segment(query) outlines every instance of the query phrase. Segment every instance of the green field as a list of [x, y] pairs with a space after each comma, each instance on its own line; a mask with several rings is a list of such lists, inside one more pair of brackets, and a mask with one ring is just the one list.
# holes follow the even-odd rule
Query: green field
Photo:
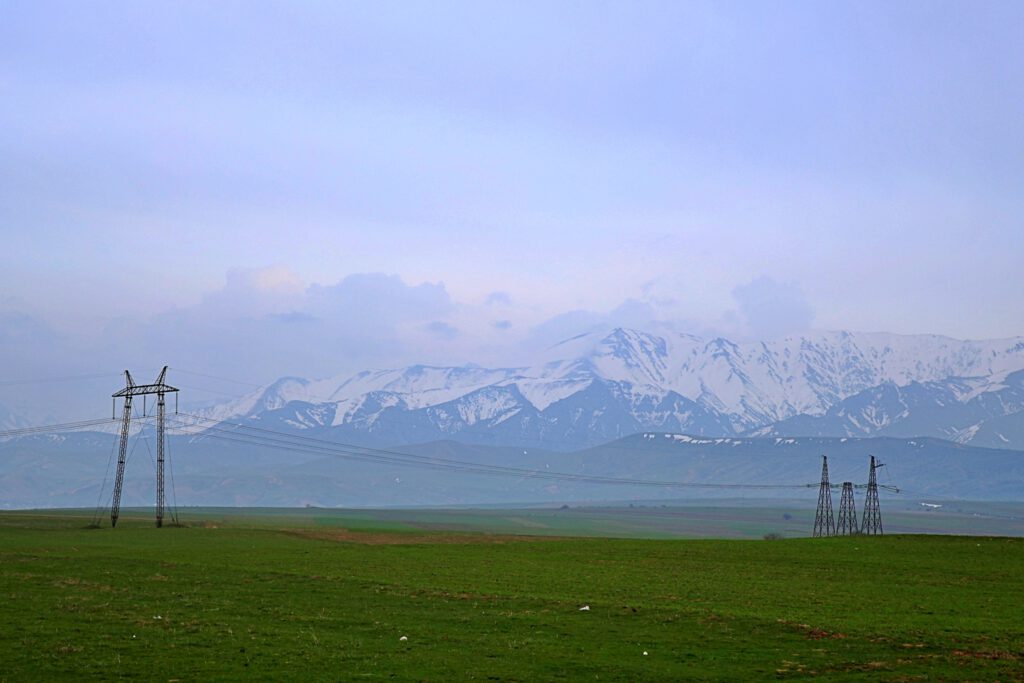
[[[742, 540], [672, 540], [553, 537], [551, 526], [533, 518], [538, 537], [450, 530], [482, 526], [479, 515], [466, 511], [428, 512], [232, 511], [187, 511], [187, 527], [154, 529], [146, 516], [127, 514], [116, 530], [83, 528], [90, 514], [23, 512], [0, 515], [0, 681], [101, 679], [172, 680], [638, 680], [821, 678], [877, 680], [1023, 680], [1024, 672], [1024, 538], [897, 535], [830, 539]], [[487, 512], [520, 533], [530, 528], [532, 511]]]

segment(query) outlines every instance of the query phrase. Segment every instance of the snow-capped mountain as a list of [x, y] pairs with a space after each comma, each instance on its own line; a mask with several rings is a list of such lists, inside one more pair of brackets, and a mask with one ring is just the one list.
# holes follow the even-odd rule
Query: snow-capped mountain
[[979, 378], [949, 378], [940, 381], [916, 382], [903, 386], [888, 382], [856, 394], [837, 403], [821, 416], [800, 415], [757, 431], [757, 435], [800, 436], [929, 436], [982, 446], [1006, 447], [1012, 440], [1001, 431], [1014, 431], [1004, 426], [1024, 417], [1024, 370], [1006, 374]]
[[487, 369], [474, 366], [440, 368], [423, 366], [361, 372], [354, 376], [315, 380], [285, 378], [240, 399], [208, 409], [204, 416], [218, 420], [250, 420], [289, 429], [332, 429], [350, 439], [394, 444], [453, 437], [475, 442], [532, 445], [567, 448], [589, 445], [649, 429], [712, 436], [729, 436], [745, 433], [786, 434], [786, 429], [804, 429], [803, 433], [841, 436], [885, 433], [899, 423], [899, 434], [932, 434], [966, 442], [987, 434], [985, 427], [993, 418], [1010, 419], [1022, 410], [1021, 375], [1013, 372], [1024, 369], [1024, 339], [963, 341], [937, 336], [822, 332], [768, 342], [738, 343], [722, 338], [706, 340], [690, 335], [663, 336], [621, 328], [604, 333], [580, 335], [553, 346], [530, 367]]

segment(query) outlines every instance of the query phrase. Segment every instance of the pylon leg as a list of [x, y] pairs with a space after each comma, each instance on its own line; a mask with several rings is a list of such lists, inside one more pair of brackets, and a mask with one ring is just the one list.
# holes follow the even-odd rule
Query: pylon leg
[[165, 505], [165, 490], [164, 479], [165, 457], [165, 428], [164, 424], [165, 410], [164, 393], [158, 393], [157, 439], [157, 461], [156, 524], [158, 528], [162, 527]]
[[130, 423], [132, 400], [132, 395], [125, 396], [124, 410], [120, 434], [119, 453], [111, 511], [111, 521], [112, 527], [116, 527], [119, 515], [120, 504], [127, 453], [127, 449], [128, 435]]
[[843, 486], [837, 530], [838, 535], [854, 535], [858, 533], [857, 521], [852, 482], [844, 482]]

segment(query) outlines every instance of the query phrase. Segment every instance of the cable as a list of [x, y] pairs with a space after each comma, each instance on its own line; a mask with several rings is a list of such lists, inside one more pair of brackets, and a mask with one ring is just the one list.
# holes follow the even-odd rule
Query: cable
[[[554, 472], [484, 464], [446, 458], [421, 456], [395, 451], [365, 447], [288, 434], [272, 430], [234, 423], [221, 423], [236, 427], [233, 431], [218, 425], [211, 425], [195, 436], [212, 438], [297, 452], [311, 453], [385, 464], [478, 474], [588, 483], [665, 487], [670, 488], [756, 489], [801, 489], [817, 485], [702, 483], [638, 479]], [[215, 423], [211, 419], [187, 413], [186, 416], [209, 423]], [[246, 430], [275, 435], [266, 437], [237, 430]], [[178, 424], [185, 428], [200, 426], [195, 423], [191, 425], [178, 420]], [[221, 432], [214, 435], [211, 431]]]
[[[92, 522], [93, 526], [99, 526], [102, 515], [107, 508], [102, 506], [102, 500], [113, 459], [120, 437], [115, 433], [113, 437], [107, 464], [101, 486], [98, 493], [96, 505]], [[142, 429], [145, 425], [145, 422], [152, 421], [153, 417], [145, 417], [141, 418], [137, 417], [129, 417], [130, 421], [142, 423]], [[128, 459], [126, 457], [126, 467]], [[107, 421], [104, 417], [103, 422]]]
[[[134, 442], [125, 459], [125, 468], [126, 470], [133, 456], [141, 437], [144, 430], [144, 426], [135, 436]], [[148, 442], [146, 445], [148, 451]], [[155, 470], [155, 464], [154, 467]]]
[[477, 474], [504, 476], [585, 483], [648, 486], [675, 488], [685, 487], [696, 488], [762, 489], [779, 488], [806, 488], [802, 485], [752, 485], [730, 484], [711, 484], [623, 479], [585, 475], [575, 475], [552, 472], [521, 470], [512, 470], [502, 471], [492, 467], [461, 467], [440, 463], [404, 461], [398, 459], [386, 460], [366, 454], [361, 454], [339, 451], [334, 452], [307, 446], [288, 446], [268, 440], [256, 440], [209, 434], [204, 437], [208, 438], [254, 446], [261, 446], [281, 450], [304, 453], [311, 453], [346, 459], [366, 461], [384, 464]]
[[0, 431], [0, 439], [44, 433], [58, 432], [63, 431], [75, 431], [102, 424], [111, 422], [110, 418], [99, 418], [95, 419], [56, 424], [33, 426]]
[[172, 502], [173, 506], [172, 511], [172, 520], [175, 525], [180, 525], [180, 522], [178, 514], [178, 507], [176, 497], [176, 490], [174, 478], [173, 461], [170, 455], [170, 439], [165, 439], [165, 456], [170, 474], [172, 494]]
[[115, 451], [118, 443], [119, 437], [115, 436], [112, 443], [107, 465], [98, 495], [97, 500], [95, 514], [93, 524], [97, 526], [99, 525], [101, 516], [101, 504], [103, 494]]
[[175, 381], [174, 384], [177, 388], [208, 393], [217, 396], [226, 397], [232, 399], [236, 399], [238, 398], [237, 394], [200, 387], [192, 386]]
[[259, 384], [237, 380], [204, 373], [182, 369], [176, 366], [168, 369], [173, 369], [174, 371], [196, 376], [208, 378], [235, 384], [257, 388], [260, 388], [264, 386]]
[[[141, 439], [145, 446], [151, 462], [151, 466], [155, 474], [156, 472], [156, 465], [155, 460], [153, 456], [152, 451], [148, 444], [148, 438]], [[141, 438], [144, 428], [139, 433], [138, 438]]]
[[[374, 448], [298, 435], [237, 423], [216, 420], [192, 413], [179, 413], [193, 420], [189, 423], [176, 415], [171, 416], [172, 429], [194, 438], [210, 438], [247, 445], [389, 465], [461, 472], [473, 474], [584, 483], [680, 488], [731, 489], [736, 490], [803, 489], [816, 487], [820, 484], [766, 484], [704, 483], [639, 479], [535, 470], [438, 457], [422, 456], [391, 450]], [[60, 424], [36, 426], [0, 432], [0, 438], [58, 431], [72, 431], [110, 422], [105, 418]], [[132, 457], [144, 430], [144, 424], [137, 436], [125, 463]], [[130, 420], [142, 422], [154, 420], [153, 416], [136, 416]], [[896, 487], [880, 485], [879, 487], [899, 493]], [[146, 446], [152, 465], [152, 453], [146, 440]], [[176, 497], [172, 474], [172, 495]], [[100, 496], [105, 488], [106, 474]]]
[[[273, 384], [259, 384], [181, 369], [174, 367], [175, 371], [260, 389], [267, 389]], [[549, 448], [550, 440], [543, 437], [528, 437], [522, 436], [518, 438], [518, 443], [529, 443], [536, 447]], [[339, 403], [339, 399], [335, 395], [327, 396], [307, 393], [303, 395], [312, 401], [322, 403]], [[388, 418], [400, 425], [417, 425], [422, 424], [409, 415], [392, 415]], [[223, 392], [199, 387], [187, 387], [178, 383], [177, 386], [220, 396], [229, 396], [237, 399], [241, 397]], [[511, 383], [523, 378], [517, 375], [504, 380]], [[425, 409], [435, 408], [436, 405], [421, 406]], [[393, 370], [385, 370], [381, 372], [390, 372]], [[316, 382], [320, 380], [312, 380]]]
[[17, 380], [0, 380], [0, 387], [7, 386], [13, 386], [42, 383], [52, 383], [112, 377], [118, 376], [123, 373], [99, 373], [95, 374], [55, 377]]

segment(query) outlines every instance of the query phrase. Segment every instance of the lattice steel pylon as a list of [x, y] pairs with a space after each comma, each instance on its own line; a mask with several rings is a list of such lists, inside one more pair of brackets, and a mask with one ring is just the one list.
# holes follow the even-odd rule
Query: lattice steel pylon
[[822, 477], [819, 492], [818, 505], [814, 524], [813, 537], [832, 536], [836, 535], [836, 530], [831, 499], [831, 486], [829, 480], [827, 460], [827, 456], [823, 456]]
[[877, 463], [875, 457], [871, 455], [870, 462], [870, 472], [860, 533], [870, 535], [883, 535], [883, 530], [880, 510], [876, 472], [877, 468], [885, 466], [881, 463]]
[[125, 400], [120, 434], [119, 453], [111, 511], [111, 524], [115, 528], [119, 516], [120, 504], [127, 453], [127, 446], [133, 397], [139, 395], [156, 394], [158, 398], [157, 405], [157, 456], [156, 527], [162, 527], [165, 504], [164, 481], [165, 435], [165, 394], [178, 392], [177, 388], [167, 385], [164, 381], [168, 369], [165, 365], [156, 381], [148, 385], [136, 385], [127, 369], [125, 373], [127, 387], [111, 395], [115, 399], [122, 396]]
[[837, 535], [855, 535], [859, 533], [855, 504], [853, 486], [852, 482], [844, 482], [843, 484], [839, 514], [837, 526]]

